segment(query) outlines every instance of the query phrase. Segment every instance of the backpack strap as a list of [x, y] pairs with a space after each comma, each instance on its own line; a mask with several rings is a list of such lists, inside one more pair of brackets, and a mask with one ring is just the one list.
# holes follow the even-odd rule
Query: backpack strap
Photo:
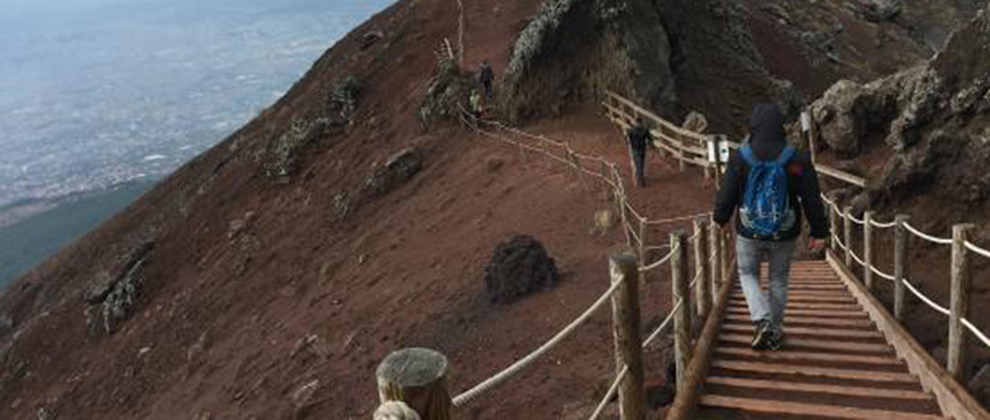
[[751, 147], [747, 145], [739, 149], [740, 155], [745, 162], [750, 166], [754, 166], [758, 163], [756, 159], [753, 151]]
[[796, 153], [796, 149], [792, 146], [788, 145], [782, 151], [776, 162], [780, 165], [784, 165], [793, 158]]

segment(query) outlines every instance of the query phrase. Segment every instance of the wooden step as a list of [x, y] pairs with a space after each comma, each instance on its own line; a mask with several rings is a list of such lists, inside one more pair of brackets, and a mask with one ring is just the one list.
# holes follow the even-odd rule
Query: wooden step
[[[799, 293], [788, 293], [788, 302], [822, 303], [845, 304], [857, 304], [858, 302], [850, 295], [843, 294], [825, 295], [806, 295]], [[730, 295], [730, 302], [745, 302], [745, 295], [741, 293]]]
[[941, 416], [926, 414], [897, 412], [893, 411], [815, 404], [753, 399], [712, 395], [706, 395], [701, 397], [699, 404], [703, 406], [741, 410], [771, 414], [783, 415], [825, 417], [848, 420], [927, 420], [944, 419]]
[[[876, 331], [817, 328], [799, 327], [785, 327], [784, 330], [788, 335], [807, 335], [819, 337], [857, 338], [880, 339], [884, 339], [883, 335]], [[755, 332], [755, 327], [751, 324], [725, 324], [721, 330], [725, 331], [740, 332], [752, 334]]]
[[[835, 327], [866, 328], [873, 329], [873, 324], [868, 318], [864, 319], [843, 319], [790, 316], [794, 314], [785, 314], [785, 320], [784, 324], [785, 328], [794, 325], [815, 325]], [[741, 314], [735, 314], [729, 313], [725, 315], [725, 321], [730, 322], [744, 322], [752, 325], [748, 312]]]
[[[789, 309], [827, 310], [840, 311], [846, 311], [861, 312], [862, 308], [857, 304], [835, 304], [823, 303], [795, 302], [788, 300], [786, 308]], [[747, 307], [745, 300], [732, 300], [729, 304], [729, 308], [736, 307]]]
[[754, 373], [781, 375], [791, 375], [805, 377], [812, 377], [836, 379], [907, 384], [918, 384], [918, 380], [913, 375], [906, 373], [885, 372], [836, 368], [830, 368], [796, 365], [716, 359], [712, 361], [712, 368]]
[[[807, 348], [819, 350], [825, 350], [840, 351], [856, 353], [866, 353], [887, 354], [892, 353], [893, 349], [887, 344], [858, 343], [850, 342], [844, 342], [833, 340], [818, 340], [789, 337], [785, 336], [784, 348]], [[723, 342], [750, 345], [752, 342], [752, 335], [732, 334], [721, 334], [718, 339]]]
[[[801, 316], [802, 317], [829, 318], [852, 318], [857, 319], [861, 318], [868, 319], [868, 314], [864, 312], [854, 311], [827, 311], [819, 310], [789, 309], [785, 311], [785, 325], [787, 317]], [[736, 307], [730, 307], [726, 308], [727, 314], [743, 314], [748, 315], [749, 313], [748, 308], [741, 306]]]
[[757, 351], [750, 348], [726, 347], [719, 347], [714, 352], [719, 355], [744, 357], [761, 361], [777, 362], [781, 361], [796, 362], [803, 361], [837, 363], [855, 363], [879, 366], [899, 366], [903, 363], [896, 358], [885, 356], [854, 355], [848, 354], [837, 354], [833, 352], [820, 352], [798, 351], [783, 349], [775, 351]]
[[[802, 285], [789, 284], [788, 289], [791, 291], [819, 291], [823, 292], [832, 291], [844, 291], [848, 293], [848, 290], [845, 285], [839, 284], [824, 284]], [[741, 286], [738, 286], [733, 290], [738, 291], [742, 290]], [[762, 290], [766, 291], [768, 286], [761, 285]]]
[[922, 392], [908, 390], [884, 389], [850, 386], [842, 386], [822, 384], [784, 381], [776, 381], [727, 377], [711, 377], [706, 379], [709, 384], [741, 388], [752, 388], [764, 390], [780, 390], [785, 391], [830, 394], [835, 395], [868, 398], [883, 398], [922, 401], [930, 401], [934, 398]]

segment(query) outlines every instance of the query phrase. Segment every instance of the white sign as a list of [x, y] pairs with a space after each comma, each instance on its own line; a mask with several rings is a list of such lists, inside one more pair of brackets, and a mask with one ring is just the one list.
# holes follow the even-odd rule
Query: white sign
[[716, 155], [716, 149], [718, 150], [719, 162], [726, 163], [729, 159], [731, 150], [727, 142], [723, 136], [712, 136], [707, 144], [708, 148], [708, 161], [714, 164]]
[[811, 117], [809, 112], [808, 111], [804, 111], [801, 115], [801, 121], [802, 131], [805, 132], [809, 132], [811, 128]]

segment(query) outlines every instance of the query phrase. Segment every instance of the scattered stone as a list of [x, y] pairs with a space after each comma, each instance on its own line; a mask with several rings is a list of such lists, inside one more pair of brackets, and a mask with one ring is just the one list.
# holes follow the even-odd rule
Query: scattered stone
[[408, 147], [394, 154], [388, 159], [383, 167], [376, 170], [372, 176], [366, 180], [363, 190], [364, 195], [369, 197], [382, 195], [390, 191], [396, 187], [408, 181], [424, 167], [424, 156], [416, 147]]
[[599, 235], [605, 235], [610, 231], [615, 221], [614, 213], [609, 209], [604, 209], [606, 210], [597, 211], [594, 216], [594, 225], [593, 233], [597, 233]]
[[521, 297], [554, 285], [558, 278], [558, 271], [554, 261], [548, 254], [543, 245], [532, 236], [524, 235], [517, 235], [510, 240], [499, 244], [495, 249], [491, 261], [485, 270], [485, 283], [487, 295], [492, 303], [510, 303]]
[[135, 303], [137, 294], [143, 281], [141, 274], [149, 256], [156, 244], [152, 241], [147, 241], [120, 257], [123, 268], [120, 275], [112, 278], [107, 272], [101, 272], [93, 282], [89, 292], [85, 296], [86, 302], [90, 305], [84, 311], [88, 333], [93, 334], [99, 333], [100, 329], [108, 335], [112, 332], [116, 324], [126, 319]]
[[790, 15], [782, 6], [775, 4], [768, 4], [766, 5], [761, 5], [759, 9], [777, 18], [785, 25], [789, 25], [792, 23], [792, 19]]
[[691, 111], [687, 116], [684, 121], [682, 128], [693, 132], [700, 133], [704, 133], [708, 126], [708, 122], [706, 117], [698, 111]]
[[6, 336], [8, 334], [13, 331], [14, 327], [15, 327], [15, 323], [12, 318], [6, 315], [0, 315], [0, 337]]
[[421, 418], [418, 414], [404, 403], [399, 401], [388, 401], [379, 406], [374, 415], [373, 420], [420, 420]]
[[304, 409], [313, 403], [313, 396], [318, 389], [320, 384], [319, 380], [314, 380], [305, 384], [293, 392], [292, 397], [292, 401], [298, 410]]
[[363, 35], [361, 40], [360, 47], [361, 50], [365, 50], [369, 48], [376, 43], [385, 36], [383, 32], [379, 31], [372, 31]]
[[150, 347], [144, 347], [140, 349], [139, 348], [138, 354], [139, 356], [143, 356], [150, 352], [153, 349]]

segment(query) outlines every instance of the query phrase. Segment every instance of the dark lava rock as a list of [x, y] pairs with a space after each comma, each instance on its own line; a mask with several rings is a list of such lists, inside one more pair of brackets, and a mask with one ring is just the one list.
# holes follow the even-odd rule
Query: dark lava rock
[[491, 262], [486, 268], [485, 283], [487, 295], [493, 303], [510, 303], [521, 297], [552, 286], [558, 278], [558, 271], [554, 261], [548, 254], [542, 244], [530, 235], [517, 235], [510, 240], [500, 244], [495, 248]]

